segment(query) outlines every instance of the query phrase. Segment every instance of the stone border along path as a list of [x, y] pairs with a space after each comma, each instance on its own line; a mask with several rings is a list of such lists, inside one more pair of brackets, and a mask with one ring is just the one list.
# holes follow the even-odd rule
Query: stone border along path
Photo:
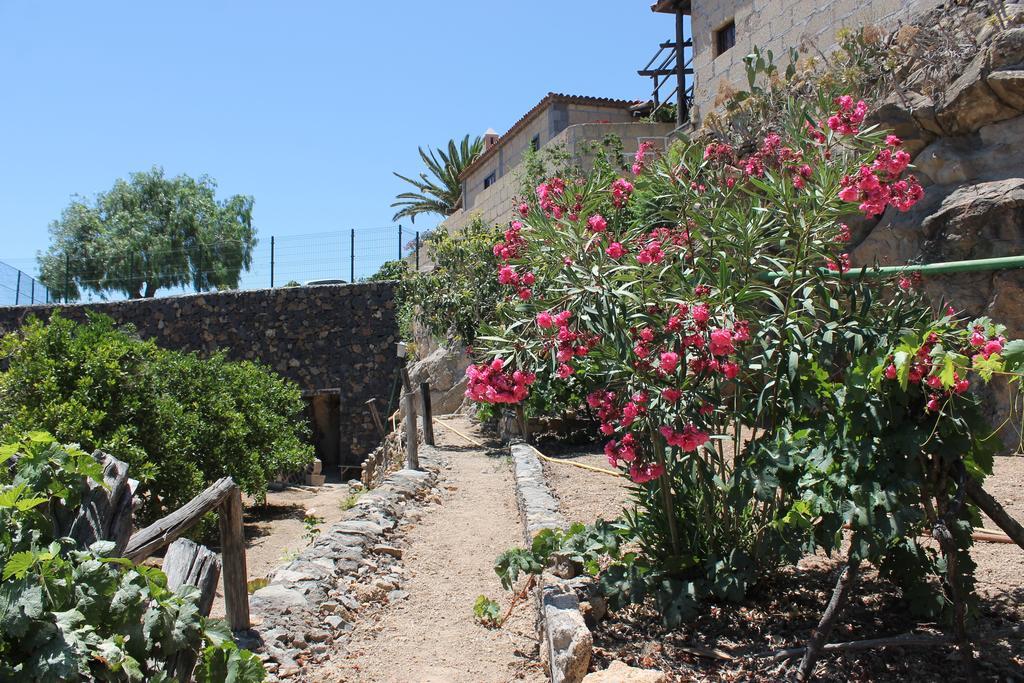
[[[435, 430], [437, 449], [421, 446], [421, 457], [428, 452], [433, 462], [444, 461], [438, 470], [434, 493], [425, 491], [425, 506], [408, 510], [388, 539], [399, 556], [379, 555], [374, 559], [388, 563], [385, 569], [352, 578], [352, 572], [337, 578], [337, 590], [361, 602], [360, 614], [341, 629], [350, 629], [323, 655], [308, 659], [296, 678], [300, 681], [498, 683], [521, 681], [536, 683], [546, 680], [540, 667], [534, 611], [518, 606], [501, 629], [487, 628], [476, 622], [472, 604], [482, 594], [498, 602], [505, 611], [511, 598], [492, 568], [499, 553], [521, 544], [522, 529], [517, 508], [514, 478], [506, 450], [472, 444], [444, 428]], [[444, 419], [476, 440], [484, 440], [464, 417], [452, 416]], [[382, 579], [391, 593], [369, 592]], [[401, 588], [396, 596], [392, 581], [401, 578]], [[340, 609], [346, 602], [334, 598]]]
[[420, 463], [424, 471], [401, 470], [388, 475], [380, 486], [361, 496], [344, 520], [333, 525], [318, 536], [314, 543], [283, 568], [274, 572], [268, 585], [254, 592], [249, 600], [254, 629], [260, 639], [254, 643], [245, 638], [240, 644], [258, 651], [267, 668], [269, 682], [295, 676], [307, 665], [326, 659], [330, 650], [343, 644], [355, 618], [354, 612], [360, 608], [360, 598], [350, 589], [353, 584], [375, 573], [384, 575], [372, 580], [372, 585], [394, 601], [402, 598], [398, 585], [401, 578], [387, 572], [401, 554], [400, 550], [384, 543], [395, 531], [408, 507], [432, 489], [444, 464], [440, 452], [424, 445], [420, 452]]
[[[538, 605], [544, 649], [544, 659], [551, 683], [579, 683], [587, 675], [593, 648], [593, 637], [584, 617], [580, 598], [584, 597], [586, 611], [598, 620], [606, 609], [604, 601], [597, 594], [589, 577], [572, 578], [572, 567], [559, 565], [554, 569], [562, 576], [546, 571], [541, 575]], [[517, 496], [523, 520], [526, 545], [530, 545], [535, 535], [543, 529], [565, 529], [568, 525], [559, 510], [558, 503], [548, 487], [537, 450], [525, 442], [514, 442], [509, 446], [514, 465]]]

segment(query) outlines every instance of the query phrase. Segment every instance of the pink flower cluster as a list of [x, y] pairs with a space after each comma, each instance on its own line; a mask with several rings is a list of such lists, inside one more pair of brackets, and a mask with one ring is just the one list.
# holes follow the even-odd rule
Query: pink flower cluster
[[[928, 400], [924, 409], [929, 412], [940, 412], [944, 400], [948, 400], [952, 395], [965, 393], [970, 387], [969, 380], [960, 376], [956, 371], [953, 375], [953, 386], [945, 389], [940, 376], [942, 367], [933, 363], [931, 357], [932, 349], [941, 342], [938, 336], [933, 332], [919, 348], [911, 360], [907, 375], [907, 382], [912, 385], [926, 385], [928, 393]], [[963, 355], [971, 356], [973, 362], [989, 358], [994, 354], [1001, 353], [1006, 342], [1005, 336], [991, 336], [986, 334], [984, 326], [975, 324], [968, 339], [968, 346], [962, 350]], [[887, 380], [896, 381], [900, 373], [896, 366], [891, 363], [884, 369], [884, 375]]]
[[858, 208], [865, 216], [874, 216], [882, 214], [889, 205], [902, 212], [907, 211], [924, 196], [923, 189], [913, 174], [904, 179], [898, 179], [909, 165], [910, 155], [903, 150], [895, 149], [902, 145], [902, 141], [895, 136], [889, 135], [886, 140], [889, 147], [880, 151], [871, 166], [863, 165], [855, 176], [846, 175], [841, 181], [840, 200], [859, 204]]
[[532, 296], [532, 291], [530, 288], [535, 283], [536, 277], [533, 272], [529, 271], [520, 274], [514, 266], [506, 264], [500, 267], [498, 271], [498, 282], [503, 285], [515, 287], [519, 298], [524, 301], [529, 300]]
[[653, 142], [649, 141], [642, 141], [639, 145], [634, 157], [634, 163], [631, 169], [634, 175], [640, 175], [643, 171], [645, 167], [645, 159], [646, 153], [653, 149], [655, 146]]
[[669, 426], [664, 425], [659, 428], [660, 432], [670, 446], [679, 447], [685, 452], [694, 452], [701, 446], [710, 440], [709, 435], [690, 422], [684, 427], [682, 431], [676, 431]]
[[623, 207], [628, 201], [634, 190], [633, 184], [624, 178], [618, 178], [611, 184], [612, 202], [617, 209]]
[[855, 103], [850, 95], [844, 95], [836, 98], [837, 111], [827, 119], [827, 127], [841, 135], [856, 135], [859, 131], [859, 126], [865, 119], [867, 112], [867, 104], [862, 100]]
[[[746, 176], [762, 177], [767, 169], [778, 169], [790, 177], [794, 187], [801, 189], [806, 185], [806, 181], [813, 176], [813, 168], [803, 160], [803, 152], [782, 144], [782, 138], [777, 133], [769, 133], [763, 140], [758, 151], [746, 158], [737, 161]], [[724, 154], [733, 152], [727, 145], [709, 145], [705, 150], [705, 159], [724, 160]], [[731, 178], [726, 178], [726, 187], [732, 187]]]
[[512, 404], [522, 402], [529, 394], [528, 388], [535, 380], [535, 374], [517, 370], [511, 373], [504, 369], [504, 361], [499, 358], [488, 364], [474, 365], [469, 366], [466, 371], [467, 385], [465, 395], [474, 401], [488, 403], [505, 403]]
[[555, 348], [555, 355], [558, 362], [556, 373], [561, 379], [565, 379], [574, 373], [575, 369], [570, 363], [574, 358], [585, 357], [597, 345], [599, 338], [595, 335], [588, 335], [575, 332], [570, 329], [569, 324], [573, 314], [569, 311], [562, 311], [554, 315], [547, 311], [542, 311], [537, 316], [536, 320], [539, 327], [543, 329], [557, 328], [554, 339], [546, 342], [546, 346]]
[[519, 221], [512, 221], [509, 228], [504, 233], [504, 240], [495, 244], [493, 248], [493, 252], [496, 258], [504, 263], [521, 255], [526, 246], [526, 241], [521, 235], [523, 224]]

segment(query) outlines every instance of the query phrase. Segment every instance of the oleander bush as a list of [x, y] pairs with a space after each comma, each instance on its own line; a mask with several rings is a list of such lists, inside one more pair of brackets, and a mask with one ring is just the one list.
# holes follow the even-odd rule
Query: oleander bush
[[72, 539], [57, 536], [58, 520], [72, 518], [89, 481], [103, 482], [99, 462], [77, 446], [61, 445], [45, 433], [33, 432], [0, 446], [0, 675], [1, 681], [168, 681], [176, 679], [167, 662], [197, 656], [196, 680], [250, 682], [264, 680], [263, 666], [256, 656], [235, 646], [226, 625], [200, 616], [197, 606], [199, 590], [188, 586], [169, 591], [165, 575], [157, 568], [133, 565], [129, 560], [113, 555], [114, 543], [100, 540], [87, 548], [78, 548]]
[[246, 493], [262, 500], [269, 484], [280, 473], [300, 470], [313, 460], [313, 449], [308, 443], [304, 407], [298, 386], [257, 363], [229, 361], [221, 352], [207, 358], [160, 348], [151, 341], [138, 339], [131, 327], [117, 327], [111, 318], [91, 313], [88, 322], [80, 325], [57, 314], [47, 324], [34, 319], [0, 341], [0, 356], [8, 366], [0, 375], [0, 438], [9, 440], [28, 430], [45, 430], [62, 442], [77, 443], [86, 450], [100, 449], [130, 464], [133, 477], [141, 481], [142, 509], [137, 512], [137, 521], [145, 524], [184, 504], [218, 478], [231, 475]]
[[[634, 481], [633, 506], [615, 528], [577, 529], [502, 556], [496, 568], [507, 582], [519, 571], [538, 571], [555, 546], [566, 546], [599, 576], [613, 606], [652, 599], [670, 625], [692, 617], [703, 599], [740, 600], [760, 577], [814, 549], [846, 553], [851, 564], [869, 561], [902, 586], [916, 612], [963, 623], [972, 599], [971, 526], [979, 514], [964, 498], [964, 478], [989, 475], [996, 445], [974, 390], [997, 373], [1019, 382], [1024, 343], [1006, 341], [1002, 327], [986, 319], [969, 320], [952, 308], [935, 311], [918, 294], [915, 273], [887, 278], [849, 267], [847, 216], [909, 210], [923, 195], [898, 138], [864, 124], [867, 103], [825, 86], [797, 97], [780, 88], [762, 89], [754, 98], [774, 98], [771, 130], [759, 130], [757, 143], [736, 147], [728, 137], [681, 141], [660, 155], [644, 144], [628, 172], [601, 161], [590, 174], [569, 173], [544, 179], [494, 249], [502, 260], [495, 277], [507, 292], [501, 323], [478, 338], [479, 363], [469, 369], [469, 396], [486, 404], [515, 404], [561, 380], [583, 384], [589, 408], [597, 414], [608, 460]], [[748, 59], [751, 84], [781, 76], [757, 54]], [[619, 553], [623, 540], [636, 541], [640, 552]], [[610, 562], [597, 563], [592, 556], [603, 548]], [[941, 549], [923, 541], [924, 536], [941, 539]]]

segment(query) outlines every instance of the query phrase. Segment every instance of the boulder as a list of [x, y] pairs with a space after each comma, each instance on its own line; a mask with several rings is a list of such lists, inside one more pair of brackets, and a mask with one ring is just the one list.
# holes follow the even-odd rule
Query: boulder
[[542, 608], [548, 663], [552, 683], [580, 683], [587, 674], [592, 654], [593, 638], [580, 611], [578, 599], [573, 591], [562, 586], [558, 583], [549, 583], [543, 587]]
[[989, 71], [1010, 68], [1024, 68], [1024, 28], [1014, 27], [995, 33], [992, 38], [987, 50], [983, 53], [985, 58], [985, 66]]
[[882, 103], [878, 107], [869, 117], [866, 123], [873, 125], [877, 124], [884, 128], [888, 129], [903, 140], [905, 150], [914, 156], [928, 145], [935, 137], [935, 133], [923, 127], [915, 115], [914, 104], [921, 104], [919, 100], [912, 101], [908, 98], [897, 95], [893, 95]]
[[589, 674], [583, 679], [583, 683], [667, 683], [668, 679], [664, 673], [660, 671], [632, 667], [617, 659], [611, 663], [607, 669]]
[[986, 82], [985, 77], [988, 71], [984, 65], [988, 54], [982, 53], [969, 63], [959, 78], [952, 83], [943, 95], [941, 104], [937, 110], [937, 120], [942, 129], [953, 135], [962, 135], [974, 132], [986, 125], [1016, 116], [1019, 112], [1003, 102]]
[[937, 210], [922, 221], [921, 228], [927, 242], [926, 251], [937, 260], [956, 260], [986, 258], [1021, 254], [1024, 249], [1024, 178], [1011, 178], [995, 181], [964, 185], [947, 195]]
[[433, 351], [430, 355], [412, 364], [409, 368], [410, 380], [416, 390], [422, 382], [430, 382], [432, 411], [434, 415], [443, 415], [457, 412], [465, 399], [466, 380], [465, 372], [471, 360], [464, 350], [441, 347]]
[[986, 80], [988, 85], [999, 99], [1007, 105], [1019, 111], [1024, 111], [1024, 70], [1019, 69], [1000, 70], [990, 73]]

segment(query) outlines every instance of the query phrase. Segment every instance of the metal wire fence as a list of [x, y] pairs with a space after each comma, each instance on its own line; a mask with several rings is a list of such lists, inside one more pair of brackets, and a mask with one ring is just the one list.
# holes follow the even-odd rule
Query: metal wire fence
[[47, 287], [35, 278], [21, 270], [0, 261], [0, 305], [27, 305], [49, 303], [51, 295]]
[[[359, 228], [310, 234], [261, 237], [253, 251], [251, 266], [240, 274], [239, 289], [255, 289], [321, 281], [355, 282], [372, 276], [387, 260], [408, 259], [411, 265], [418, 265], [422, 240], [419, 232], [399, 225], [374, 228]], [[163, 281], [181, 282], [178, 286], [158, 290], [156, 296], [185, 293], [195, 290], [195, 283], [218, 278], [213, 266], [204, 266], [202, 258], [188, 257], [188, 250], [175, 249], [105, 255], [105, 280], [75, 277], [71, 258], [66, 259], [65, 275], [48, 290], [38, 279], [17, 268], [0, 263], [0, 305], [23, 305], [64, 301], [66, 291], [73, 291], [77, 287], [84, 301], [124, 299], [128, 295], [115, 289], [114, 282], [125, 288], [145, 293], [148, 274], [157, 273]], [[239, 250], [241, 245], [233, 242], [203, 244], [205, 253], [216, 255]]]

